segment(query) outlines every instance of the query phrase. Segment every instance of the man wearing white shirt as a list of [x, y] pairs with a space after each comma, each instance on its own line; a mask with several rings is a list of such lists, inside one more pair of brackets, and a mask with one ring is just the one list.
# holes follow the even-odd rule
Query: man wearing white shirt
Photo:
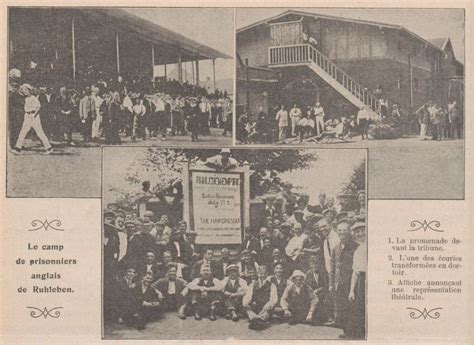
[[313, 109], [315, 115], [316, 123], [315, 123], [318, 137], [324, 130], [324, 119], [325, 115], [324, 110], [320, 103], [318, 101]]
[[302, 115], [301, 109], [296, 106], [298, 105], [294, 104], [293, 108], [290, 111], [289, 116], [291, 120], [291, 124], [292, 128], [291, 133], [293, 137], [297, 135], [296, 133], [296, 129], [298, 122], [300, 119]]
[[102, 123], [102, 116], [100, 112], [100, 110], [103, 100], [99, 95], [99, 88], [95, 87], [93, 87], [92, 92], [92, 96], [94, 99], [96, 115], [92, 123], [92, 138], [93, 140], [97, 140], [100, 138], [101, 134], [100, 128]]
[[47, 154], [51, 153], [52, 151], [51, 145], [45, 133], [44, 132], [39, 114], [39, 112], [41, 105], [38, 99], [31, 93], [32, 89], [30, 85], [25, 84], [20, 87], [20, 89], [25, 96], [24, 112], [25, 112], [22, 126], [14, 149], [14, 153], [20, 153], [25, 139], [30, 130], [33, 129], [37, 134], [44, 146]]
[[293, 228], [293, 237], [289, 241], [285, 249], [286, 254], [292, 261], [292, 265], [294, 268], [303, 269], [302, 264], [302, 258], [304, 254], [303, 248], [308, 244], [309, 239], [307, 235], [303, 233], [301, 223], [296, 223]]
[[369, 124], [370, 114], [368, 111], [366, 106], [361, 106], [361, 107], [357, 115], [357, 124], [361, 133], [361, 137], [363, 141], [364, 137], [364, 135], [366, 140], [368, 140], [368, 130]]
[[266, 266], [259, 266], [257, 272], [258, 279], [249, 285], [246, 293], [243, 298], [243, 307], [247, 312], [249, 320], [249, 329], [257, 330], [266, 325], [278, 301], [278, 295], [276, 286], [268, 279]]
[[278, 123], [279, 131], [279, 140], [282, 141], [286, 139], [286, 136], [288, 124], [288, 113], [286, 110], [284, 104], [283, 106], [282, 104], [280, 109], [277, 113], [275, 119]]

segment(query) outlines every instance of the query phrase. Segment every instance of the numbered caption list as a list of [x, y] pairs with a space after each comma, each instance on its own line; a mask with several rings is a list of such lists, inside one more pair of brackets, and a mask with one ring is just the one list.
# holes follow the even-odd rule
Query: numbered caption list
[[389, 237], [387, 241], [389, 252], [387, 263], [390, 267], [391, 271], [391, 278], [386, 282], [391, 292], [391, 300], [423, 300], [429, 296], [453, 294], [461, 294], [463, 288], [461, 279], [451, 278], [461, 276], [460, 271], [463, 267], [463, 258], [455, 253], [462, 243], [462, 241], [454, 237], [443, 237], [434, 239], [420, 238]]

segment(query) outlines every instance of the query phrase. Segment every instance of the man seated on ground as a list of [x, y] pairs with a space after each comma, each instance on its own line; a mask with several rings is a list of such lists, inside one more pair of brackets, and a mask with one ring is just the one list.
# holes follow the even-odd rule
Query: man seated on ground
[[216, 311], [221, 299], [220, 284], [219, 280], [212, 277], [212, 272], [209, 264], [203, 264], [200, 269], [200, 277], [196, 278], [187, 285], [187, 288], [184, 293], [188, 298], [189, 307], [194, 313], [195, 320], [201, 320], [202, 316], [209, 315], [209, 319], [214, 322], [217, 318], [216, 315]]
[[136, 282], [135, 280], [137, 275], [134, 267], [128, 267], [125, 271], [124, 277], [119, 278], [115, 295], [116, 299], [116, 305], [117, 319], [118, 323], [122, 324], [126, 318], [128, 322], [129, 313], [128, 313], [131, 307], [130, 303], [132, 300], [132, 291], [136, 286]]
[[255, 330], [263, 328], [269, 323], [269, 319], [278, 300], [277, 287], [268, 279], [266, 266], [259, 266], [257, 271], [258, 279], [250, 284], [243, 299], [243, 307], [247, 312], [249, 320], [249, 329], [253, 329]]
[[284, 311], [284, 316], [289, 318], [289, 324], [307, 323], [311, 323], [312, 321], [318, 299], [316, 295], [305, 281], [306, 278], [303, 272], [295, 270], [290, 278], [293, 284], [288, 285], [283, 294], [281, 300], [281, 306]]
[[223, 301], [224, 307], [226, 314], [226, 319], [232, 319], [234, 322], [239, 320], [238, 314], [242, 312], [242, 300], [247, 290], [248, 285], [245, 280], [239, 277], [239, 270], [238, 266], [234, 264], [230, 264], [226, 269], [226, 277], [220, 282], [223, 294]]
[[240, 262], [236, 265], [238, 265], [241, 278], [242, 278], [249, 284], [251, 283], [253, 275], [256, 273], [258, 264], [252, 259], [250, 252], [246, 249], [245, 249], [241, 251], [240, 258]]
[[184, 304], [182, 293], [186, 286], [187, 282], [182, 279], [177, 277], [177, 267], [176, 263], [168, 263], [167, 268], [167, 272], [166, 277], [160, 279], [151, 285], [153, 288], [157, 288], [163, 296], [162, 309], [164, 311], [178, 311], [178, 317], [182, 319], [186, 318], [184, 313], [185, 303]]
[[319, 255], [312, 255], [309, 260], [310, 264], [310, 268], [306, 274], [306, 283], [314, 292], [317, 296], [318, 300], [315, 313], [312, 317], [316, 324], [322, 324], [325, 320], [326, 322], [327, 314], [326, 310], [327, 306], [326, 297], [328, 290], [329, 278], [328, 274], [325, 269], [324, 264], [324, 260], [323, 256]]
[[151, 286], [151, 283], [153, 279], [152, 273], [147, 273], [142, 279], [134, 288], [131, 296], [132, 300], [130, 304], [129, 314], [132, 323], [136, 328], [140, 330], [144, 329], [147, 323], [156, 319], [159, 312], [160, 302], [163, 298], [163, 297], [159, 290]]
[[281, 306], [281, 299], [286, 288], [288, 284], [288, 280], [285, 276], [286, 274], [285, 269], [282, 263], [278, 262], [278, 263], [274, 264], [273, 269], [274, 275], [269, 277], [270, 281], [276, 286], [277, 290], [278, 297], [278, 301], [275, 307], [274, 312], [275, 315], [281, 318], [284, 314], [284, 310]]

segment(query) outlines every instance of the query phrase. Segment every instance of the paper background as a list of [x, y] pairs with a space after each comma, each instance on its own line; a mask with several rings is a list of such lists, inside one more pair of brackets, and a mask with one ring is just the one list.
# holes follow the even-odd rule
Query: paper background
[[[368, 344], [411, 343], [437, 343], [452, 344], [473, 343], [472, 294], [472, 237], [473, 225], [472, 208], [472, 116], [471, 112], [472, 92], [472, 1], [359, 1], [355, 2], [331, 1], [306, 2], [300, 1], [239, 1], [238, 6], [302, 7], [306, 6], [427, 7], [466, 7], [466, 110], [465, 118], [466, 138], [466, 199], [462, 201], [384, 201], [370, 200], [368, 211], [369, 264], [368, 269]], [[4, 183], [0, 189], [1, 234], [1, 284], [0, 332], [2, 344], [25, 343], [41, 344], [50, 343], [91, 344], [111, 341], [101, 340], [101, 205], [100, 199], [6, 199]], [[385, 284], [386, 280], [392, 278], [384, 260], [387, 255], [385, 243], [387, 237], [400, 233], [405, 237], [411, 220], [439, 220], [447, 236], [455, 236], [465, 242], [457, 254], [464, 257], [465, 267], [460, 278], [464, 281], [464, 293], [454, 299], [438, 299], [435, 304], [443, 307], [442, 316], [437, 320], [410, 319], [407, 310], [389, 300]], [[56, 295], [52, 294], [38, 296], [18, 294], [16, 289], [27, 281], [26, 268], [15, 264], [17, 257], [25, 257], [27, 242], [63, 244], [67, 247], [60, 256], [76, 258], [79, 263], [64, 271], [64, 278], [58, 283], [72, 286], [77, 292], [69, 297], [65, 294]], [[220, 1], [176, 1], [172, 2], [114, 1], [106, 4], [117, 6], [236, 6], [238, 2]], [[2, 71], [6, 71], [6, 5], [58, 5], [66, 2], [50, 2], [2, 1], [2, 47], [0, 54]], [[1, 168], [1, 179], [5, 182], [5, 109], [6, 77], [0, 85], [0, 102], [3, 116], [0, 116]], [[28, 305], [35, 306], [62, 306], [61, 317], [56, 319], [30, 318]], [[31, 228], [31, 220], [46, 220], [60, 219], [65, 230], [61, 232], [50, 230], [27, 231]], [[105, 5], [105, 2], [81, 1], [71, 1], [66, 5]], [[133, 344], [147, 343], [133, 340]], [[179, 343], [194, 343], [191, 341], [179, 341]], [[335, 345], [339, 341], [329, 341]], [[128, 340], [119, 343], [132, 343]]]

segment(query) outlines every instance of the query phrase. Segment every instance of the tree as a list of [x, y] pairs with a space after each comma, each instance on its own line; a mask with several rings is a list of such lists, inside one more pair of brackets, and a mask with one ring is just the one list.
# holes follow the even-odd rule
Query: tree
[[[278, 178], [278, 174], [287, 171], [309, 168], [317, 159], [316, 155], [305, 150], [289, 149], [290, 150], [250, 149], [232, 149], [232, 157], [236, 159], [241, 165], [248, 163], [252, 172], [250, 177], [251, 185], [251, 197], [264, 194], [277, 188], [283, 188], [283, 182]], [[148, 148], [144, 159], [137, 159], [129, 169], [126, 179], [129, 184], [141, 184], [144, 173], [154, 172], [152, 191], [157, 192], [165, 190], [179, 179], [183, 168], [183, 161], [187, 160], [191, 162], [205, 161], [209, 157], [219, 154], [220, 149], [176, 149]], [[120, 192], [116, 188], [114, 192]]]
[[342, 192], [345, 194], [356, 194], [360, 191], [365, 191], [366, 185], [366, 164], [365, 159], [355, 168], [347, 183], [343, 187]]

